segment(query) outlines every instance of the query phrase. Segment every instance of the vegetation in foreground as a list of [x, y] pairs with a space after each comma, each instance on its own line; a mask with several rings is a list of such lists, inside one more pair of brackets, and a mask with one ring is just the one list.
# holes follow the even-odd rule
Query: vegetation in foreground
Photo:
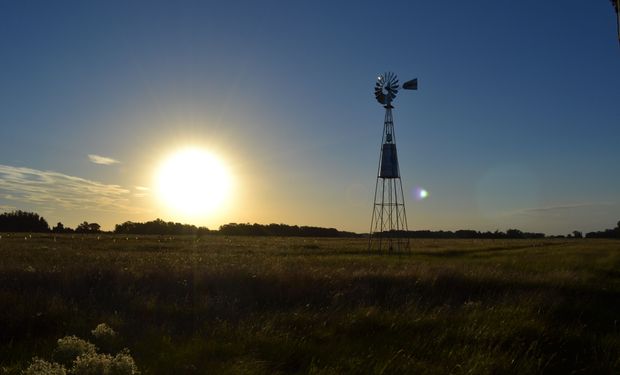
[[237, 373], [260, 374], [287, 373], [335, 374], [346, 373], [428, 373], [479, 374], [502, 373], [620, 373], [620, 242], [612, 240], [543, 239], [535, 240], [413, 240], [410, 254], [368, 254], [364, 239], [331, 239], [205, 236], [199, 237], [132, 237], [108, 235], [1, 235], [0, 251], [0, 373], [17, 374], [29, 367], [33, 357], [53, 358], [59, 336], [89, 337], [92, 328], [103, 321], [115, 331], [117, 348], [128, 348], [142, 374], [197, 373]]

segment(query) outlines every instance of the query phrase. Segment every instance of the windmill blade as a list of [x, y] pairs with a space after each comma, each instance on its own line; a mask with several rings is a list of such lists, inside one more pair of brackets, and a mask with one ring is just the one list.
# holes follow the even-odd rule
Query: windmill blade
[[412, 90], [417, 90], [418, 88], [418, 78], [405, 82], [402, 86], [403, 89]]
[[375, 85], [375, 92], [374, 92], [376, 99], [380, 104], [387, 105], [391, 103], [396, 96], [399, 88], [398, 84], [399, 82], [397, 76], [392, 72], [386, 72], [378, 76]]

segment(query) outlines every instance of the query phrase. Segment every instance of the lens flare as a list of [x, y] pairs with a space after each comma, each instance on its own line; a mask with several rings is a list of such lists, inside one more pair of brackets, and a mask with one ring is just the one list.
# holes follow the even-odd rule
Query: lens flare
[[428, 191], [421, 187], [416, 187], [413, 191], [413, 198], [418, 201], [419, 201], [423, 200], [429, 196], [429, 195]]

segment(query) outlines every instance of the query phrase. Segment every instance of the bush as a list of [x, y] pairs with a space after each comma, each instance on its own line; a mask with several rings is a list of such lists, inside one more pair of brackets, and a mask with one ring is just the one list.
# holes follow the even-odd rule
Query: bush
[[67, 373], [66, 369], [61, 365], [57, 363], [51, 363], [37, 357], [34, 357], [31, 364], [27, 369], [22, 372], [23, 375], [66, 375]]
[[53, 354], [53, 358], [58, 362], [69, 367], [74, 360], [80, 356], [82, 356], [96, 353], [97, 349], [95, 345], [76, 336], [67, 336], [57, 340], [58, 345]]
[[116, 336], [117, 334], [113, 329], [106, 324], [104, 323], [100, 323], [96, 328], [91, 331], [91, 333], [94, 337], [99, 339], [108, 338], [112, 338]]
[[129, 349], [123, 349], [122, 351], [116, 354], [111, 364], [110, 374], [116, 375], [133, 374], [140, 374], [134, 360], [130, 354]]
[[140, 374], [135, 363], [128, 350], [126, 349], [115, 355], [93, 353], [80, 356], [74, 361], [71, 374], [80, 375], [129, 375]]
[[117, 338], [117, 334], [111, 327], [104, 323], [101, 323], [94, 329], [91, 332], [95, 339], [95, 342], [99, 348], [101, 352], [110, 353], [118, 351], [119, 347]]
[[[53, 354], [54, 360], [60, 363], [51, 363], [39, 358], [34, 357], [29, 367], [22, 373], [26, 375], [64, 375], [68, 374], [83, 375], [134, 375], [140, 373], [128, 349], [123, 349], [115, 355], [97, 352], [98, 348], [93, 344], [76, 336], [65, 336], [57, 341], [58, 345]], [[91, 331], [94, 337], [105, 344], [113, 344], [117, 336], [116, 332], [104, 322]], [[65, 366], [69, 368], [68, 372]]]

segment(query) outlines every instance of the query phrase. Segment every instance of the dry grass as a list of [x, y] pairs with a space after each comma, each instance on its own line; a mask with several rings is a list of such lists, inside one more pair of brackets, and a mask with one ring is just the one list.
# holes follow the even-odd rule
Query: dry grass
[[333, 239], [221, 237], [217, 236], [171, 238], [167, 237], [70, 236], [27, 238], [3, 234], [0, 243], [0, 366], [8, 373], [18, 373], [33, 356], [49, 357], [57, 338], [67, 335], [89, 336], [91, 328], [104, 321], [118, 332], [118, 345], [130, 348], [142, 373], [301, 373], [324, 374], [357, 373], [452, 373], [456, 374], [527, 373], [620, 373], [620, 241], [596, 240], [415, 240], [410, 254], [367, 254], [365, 240]]

